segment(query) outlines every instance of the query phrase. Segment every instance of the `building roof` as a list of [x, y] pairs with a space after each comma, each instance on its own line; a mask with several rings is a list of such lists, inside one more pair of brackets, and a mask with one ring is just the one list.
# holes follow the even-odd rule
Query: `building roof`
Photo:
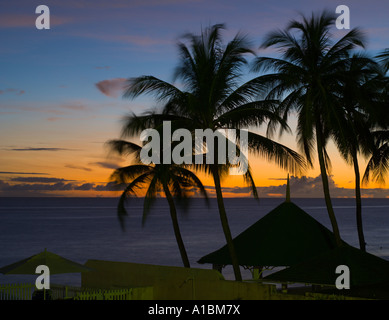
[[[303, 261], [316, 255], [336, 247], [336, 243], [333, 233], [292, 202], [284, 202], [233, 239], [234, 246], [237, 253], [239, 264], [247, 266], [290, 266]], [[226, 245], [219, 249], [202, 257], [198, 262], [224, 265], [228, 265], [232, 264], [227, 246]]]
[[[289, 191], [289, 181], [288, 179], [286, 201], [281, 204], [233, 239], [233, 241], [238, 258], [239, 264], [245, 266], [290, 266], [299, 263], [319, 254], [335, 248], [336, 244], [335, 238], [332, 232], [291, 201]], [[209, 263], [221, 265], [230, 265], [232, 264], [227, 245], [202, 257], [198, 262], [201, 263]]]
[[364, 286], [385, 283], [389, 283], [389, 261], [383, 259], [348, 245], [324, 252], [303, 262], [266, 276], [264, 280], [283, 282], [304, 283], [327, 285], [335, 285], [337, 278], [343, 273], [336, 273], [337, 266], [347, 266], [349, 270], [350, 280], [350, 288], [357, 286]]

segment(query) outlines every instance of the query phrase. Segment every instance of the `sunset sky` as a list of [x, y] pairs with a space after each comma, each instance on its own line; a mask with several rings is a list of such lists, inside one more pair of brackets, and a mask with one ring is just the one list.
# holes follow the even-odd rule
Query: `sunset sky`
[[[389, 46], [389, 3], [381, 0], [326, 1], [310, 0], [283, 1], [235, 0], [114, 0], [109, 1], [93, 0], [13, 0], [0, 3], [0, 196], [113, 196], [108, 179], [114, 168], [130, 164], [126, 159], [110, 155], [104, 144], [107, 140], [120, 138], [121, 118], [130, 112], [140, 113], [157, 106], [150, 98], [144, 97], [131, 101], [122, 98], [120, 88], [124, 79], [144, 75], [152, 75], [170, 82], [178, 57], [176, 43], [179, 37], [187, 32], [200, 33], [201, 29], [216, 23], [225, 23], [227, 28], [223, 35], [226, 41], [240, 31], [247, 33], [257, 49], [267, 32], [284, 27], [289, 20], [298, 18], [299, 14], [325, 9], [335, 12], [337, 6], [343, 4], [350, 8], [351, 27], [359, 27], [366, 32], [368, 53], [372, 55]], [[250, 158], [255, 180], [261, 196], [281, 196], [287, 172], [260, 159]], [[342, 161], [331, 144], [328, 151], [332, 160], [333, 197], [353, 197], [354, 170]], [[304, 174], [307, 178], [295, 177], [291, 180], [295, 196], [321, 196], [318, 165]], [[226, 196], [248, 195], [241, 176], [223, 180]], [[50, 10], [51, 30], [38, 30], [35, 26], [36, 6], [46, 4]], [[369, 184], [363, 192], [365, 197], [388, 197], [387, 186]], [[280, 141], [296, 150], [295, 136], [285, 134]], [[204, 177], [203, 181], [212, 193], [212, 180]], [[334, 27], [334, 35], [344, 34]], [[365, 163], [361, 158], [361, 171], [365, 170]], [[258, 49], [257, 54], [269, 54]], [[248, 73], [248, 78], [256, 76]], [[295, 127], [292, 119], [290, 126]]]

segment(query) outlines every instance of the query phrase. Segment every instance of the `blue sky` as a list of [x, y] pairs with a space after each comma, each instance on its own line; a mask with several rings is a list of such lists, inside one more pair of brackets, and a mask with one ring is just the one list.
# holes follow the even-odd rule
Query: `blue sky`
[[[108, 158], [103, 143], [119, 136], [121, 117], [130, 111], [139, 112], [155, 105], [149, 98], [143, 98], [130, 102], [122, 99], [117, 86], [122, 79], [148, 74], [170, 81], [178, 57], [175, 45], [179, 36], [188, 32], [199, 33], [201, 29], [216, 23], [226, 23], [225, 40], [231, 39], [238, 31], [247, 32], [257, 49], [266, 33], [277, 28], [284, 28], [289, 20], [298, 19], [300, 13], [309, 14], [313, 11], [325, 9], [333, 11], [341, 4], [350, 6], [351, 27], [361, 27], [366, 33], [369, 53], [373, 54], [389, 46], [389, 3], [382, 1], [324, 1], [310, 0], [287, 1], [281, 0], [268, 1], [194, 0], [190, 1], [168, 0], [115, 0], [111, 1], [53, 0], [42, 1], [28, 0], [14, 0], [0, 2], [0, 65], [0, 166], [3, 172], [29, 172], [44, 173], [54, 178], [101, 185], [105, 184], [114, 166], [124, 164], [124, 159]], [[51, 15], [51, 30], [37, 30], [35, 26], [35, 8], [42, 4], [48, 5]], [[347, 169], [351, 176], [342, 177], [343, 165], [334, 170], [334, 181], [344, 186], [352, 186], [352, 170]], [[257, 184], [274, 185], [277, 181], [269, 179], [285, 176], [281, 171], [275, 175], [274, 170], [269, 173], [264, 172]], [[0, 174], [0, 180], [13, 185], [18, 183], [11, 181], [12, 174]], [[294, 147], [294, 141], [289, 137], [290, 145]], [[334, 33], [339, 35], [343, 32], [335, 29]], [[316, 176], [317, 172], [313, 171], [309, 175]]]

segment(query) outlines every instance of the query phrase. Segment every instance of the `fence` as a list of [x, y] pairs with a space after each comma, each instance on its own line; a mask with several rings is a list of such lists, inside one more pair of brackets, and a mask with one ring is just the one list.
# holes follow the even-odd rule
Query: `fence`
[[104, 290], [88, 291], [80, 292], [73, 298], [76, 300], [149, 300], [153, 298], [153, 287], [139, 287], [137, 288], [120, 289], [108, 290]]
[[[50, 298], [54, 300], [72, 298], [75, 300], [139, 300], [144, 299], [149, 300], [153, 298], [153, 287], [143, 287], [123, 289], [103, 290], [97, 290], [75, 287], [53, 284], [50, 285]], [[0, 300], [32, 300], [33, 295], [35, 288], [35, 284], [2, 284], [0, 287]]]
[[0, 287], [0, 300], [32, 300], [32, 295], [35, 288], [35, 284], [1, 284]]
[[55, 284], [51, 284], [50, 286], [51, 296], [53, 300], [63, 299], [72, 298], [74, 297], [80, 292], [87, 290], [83, 288], [77, 287], [68, 286]]
[[[32, 300], [36, 288], [34, 284], [0, 284], [0, 300]], [[50, 284], [50, 290], [46, 290], [49, 297], [54, 300], [72, 298], [78, 293], [88, 289], [55, 284]]]

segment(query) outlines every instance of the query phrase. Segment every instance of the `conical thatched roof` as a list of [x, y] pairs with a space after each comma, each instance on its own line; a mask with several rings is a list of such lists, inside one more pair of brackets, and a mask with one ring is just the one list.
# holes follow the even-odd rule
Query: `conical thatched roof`
[[[301, 262], [319, 254], [335, 248], [336, 244], [335, 238], [332, 232], [296, 205], [290, 201], [289, 188], [289, 181], [288, 179], [286, 201], [277, 207], [233, 239], [233, 241], [238, 258], [239, 264], [245, 266], [290, 266]], [[219, 249], [202, 257], [198, 262], [222, 265], [232, 265], [227, 245]]]

